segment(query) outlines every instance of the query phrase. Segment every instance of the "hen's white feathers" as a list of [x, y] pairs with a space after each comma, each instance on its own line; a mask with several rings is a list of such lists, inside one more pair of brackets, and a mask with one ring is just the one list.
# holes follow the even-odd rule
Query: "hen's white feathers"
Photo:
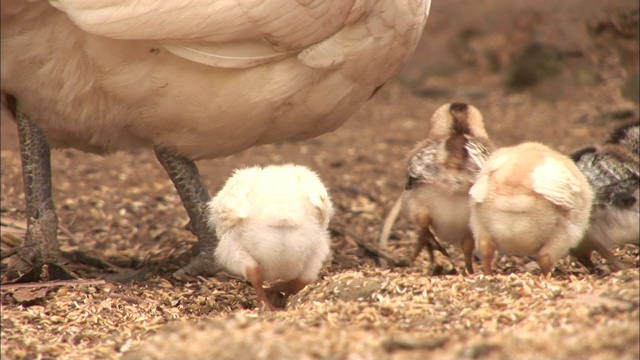
[[253, 167], [237, 170], [220, 191], [211, 201], [209, 205], [210, 213], [210, 225], [220, 233], [228, 232], [250, 216], [259, 216], [264, 224], [275, 227], [293, 227], [298, 226], [310, 212], [322, 226], [327, 227], [333, 212], [333, 208], [326, 189], [316, 174], [304, 167], [296, 165], [282, 165], [284, 166]]
[[159, 40], [163, 39], [202, 40], [214, 42], [220, 42], [259, 38], [265, 35], [276, 45], [285, 48], [294, 49], [310, 45], [331, 35], [343, 26], [352, 9], [355, 0], [330, 1], [320, 0], [302, 1], [228, 0], [95, 0], [91, 1], [75, 0], [50, 0], [51, 4], [67, 14], [74, 23], [88, 33], [116, 39], [137, 40]]
[[364, 103], [378, 87], [397, 74], [413, 52], [421, 35], [430, 4], [429, 0], [314, 0], [282, 1], [248, 0], [98, 0], [94, 1], [62, 0], [23, 2], [2, 0], [2, 91], [18, 99], [24, 112], [42, 127], [52, 147], [71, 147], [97, 153], [134, 149], [141, 146], [160, 146], [191, 159], [212, 158], [232, 154], [255, 145], [291, 139], [306, 139], [336, 129]]

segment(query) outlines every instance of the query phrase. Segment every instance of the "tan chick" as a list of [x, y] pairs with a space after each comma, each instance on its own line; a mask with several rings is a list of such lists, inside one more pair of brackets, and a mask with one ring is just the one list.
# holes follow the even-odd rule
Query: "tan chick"
[[569, 254], [569, 250], [578, 244], [588, 226], [592, 199], [592, 191], [586, 179], [571, 159], [539, 143], [525, 143], [520, 145], [498, 149], [489, 157], [470, 191], [471, 214], [470, 224], [477, 246], [482, 258], [482, 264], [485, 274], [492, 274], [492, 262], [497, 247], [505, 254], [524, 256], [535, 255], [543, 274], [547, 276], [557, 261]]
[[380, 87], [397, 74], [412, 55], [421, 36], [430, 7], [430, 0], [327, 0], [285, 1], [244, 0], [171, 0], [159, 1], [103, 0], [96, 1], [64, 0], [38, 1], [2, 0], [1, 37], [1, 68], [2, 114], [17, 120], [23, 157], [28, 228], [25, 242], [15, 259], [14, 271], [19, 273], [51, 263], [61, 263], [60, 250], [56, 240], [57, 218], [51, 192], [50, 148], [74, 148], [98, 154], [152, 148], [173, 182], [190, 218], [189, 228], [198, 238], [199, 254], [174, 275], [213, 274], [217, 268], [213, 254], [218, 241], [208, 228], [204, 217], [209, 196], [193, 161], [230, 155], [254, 146], [292, 139], [307, 139], [336, 129], [355, 113]]
[[593, 147], [588, 147], [575, 152], [571, 156], [590, 183], [594, 192], [594, 197], [590, 225], [583, 239], [577, 248], [571, 250], [571, 254], [577, 258], [579, 262], [592, 271], [596, 268], [591, 259], [591, 254], [595, 251], [608, 261], [613, 270], [619, 270], [627, 267], [609, 251], [613, 248], [628, 243], [640, 244], [640, 190], [640, 165], [639, 156], [640, 126], [637, 122], [618, 127], [604, 144]]
[[[426, 248], [431, 262], [434, 262], [434, 248], [449, 256], [437, 240], [441, 240], [461, 247], [464, 254], [465, 268], [468, 273], [473, 273], [472, 258], [474, 243], [469, 226], [469, 209], [468, 192], [478, 172], [493, 146], [486, 132], [482, 115], [474, 106], [463, 103], [451, 103], [440, 106], [432, 116], [430, 130], [426, 139], [418, 143], [409, 154], [407, 164], [407, 182], [403, 193], [393, 208], [403, 207], [409, 218], [419, 226], [419, 237], [413, 258], [418, 256], [422, 248]], [[396, 215], [393, 210], [385, 221], [381, 242], [384, 244]]]
[[273, 311], [281, 304], [274, 304], [269, 298], [262, 285], [263, 281], [278, 282], [266, 291], [273, 293], [284, 293], [284, 302], [288, 296], [297, 292], [316, 279], [321, 267], [330, 254], [330, 239], [328, 228], [333, 209], [327, 190], [317, 175], [306, 167], [288, 164], [280, 166], [254, 167], [236, 170], [209, 204], [207, 217], [209, 225], [216, 232], [219, 242], [214, 255], [219, 264], [233, 274], [245, 277], [251, 283], [259, 298]]

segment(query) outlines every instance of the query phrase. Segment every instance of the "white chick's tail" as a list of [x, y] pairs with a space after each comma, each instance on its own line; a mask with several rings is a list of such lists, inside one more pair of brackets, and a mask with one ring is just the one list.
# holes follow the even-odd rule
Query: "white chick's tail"
[[395, 202], [389, 213], [385, 219], [381, 232], [379, 240], [379, 248], [386, 250], [388, 241], [392, 228], [396, 221], [401, 209], [404, 196], [404, 191], [398, 198]]

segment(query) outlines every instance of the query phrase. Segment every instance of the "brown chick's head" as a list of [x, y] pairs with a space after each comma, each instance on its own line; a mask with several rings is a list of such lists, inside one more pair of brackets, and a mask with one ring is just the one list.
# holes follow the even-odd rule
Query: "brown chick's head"
[[487, 137], [482, 115], [474, 106], [461, 103], [451, 103], [438, 107], [431, 119], [431, 128], [427, 138], [417, 144], [408, 156], [406, 190], [403, 196], [403, 202], [409, 217], [421, 227], [416, 257], [423, 245], [429, 252], [430, 259], [433, 259], [432, 248], [441, 248], [437, 242], [435, 237], [448, 243], [461, 245], [465, 254], [465, 263], [467, 272], [472, 273], [471, 256], [473, 241], [468, 224], [469, 211], [468, 200], [468, 191], [482, 165], [493, 147]]
[[408, 159], [407, 172], [408, 178], [406, 189], [411, 189], [415, 183], [433, 184], [438, 183], [450, 184], [455, 190], [466, 183], [470, 186], [473, 179], [494, 146], [489, 140], [484, 125], [483, 116], [476, 107], [462, 103], [451, 103], [440, 106], [435, 112], [431, 119], [431, 126], [430, 131], [426, 139], [418, 143], [409, 154]]
[[482, 256], [482, 262], [485, 273], [492, 274], [491, 263], [497, 247], [506, 254], [519, 255], [535, 255], [544, 275], [548, 274], [555, 263], [568, 254], [570, 249], [579, 243], [588, 225], [592, 199], [592, 192], [587, 180], [571, 159], [541, 144], [535, 143], [526, 143], [516, 146], [499, 149], [489, 157], [470, 191], [471, 199], [471, 209], [470, 224], [478, 248]]
[[637, 155], [640, 155], [640, 123], [634, 122], [619, 127], [613, 131], [610, 137], [606, 143], [613, 144], [620, 144], [628, 150]]
[[485, 129], [483, 115], [475, 106], [464, 103], [456, 102], [445, 104], [439, 107], [434, 113], [430, 121], [430, 130], [427, 138], [436, 141], [440, 141], [448, 138], [455, 134], [465, 134], [479, 138], [487, 139], [488, 135]]

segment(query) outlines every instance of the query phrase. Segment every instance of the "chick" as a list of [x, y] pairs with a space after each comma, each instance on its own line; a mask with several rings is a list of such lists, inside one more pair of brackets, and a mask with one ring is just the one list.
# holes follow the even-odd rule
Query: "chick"
[[610, 252], [611, 248], [628, 243], [640, 244], [640, 222], [639, 201], [640, 173], [639, 148], [638, 144], [640, 136], [639, 132], [640, 124], [634, 123], [618, 127], [603, 145], [585, 148], [570, 155], [590, 183], [594, 192], [594, 197], [590, 225], [581, 244], [570, 252], [581, 263], [590, 270], [594, 270], [595, 266], [591, 260], [591, 255], [593, 251], [597, 252], [610, 263], [613, 270], [620, 270], [627, 267]]
[[[407, 165], [407, 181], [405, 189], [398, 202], [404, 205], [404, 209], [411, 219], [417, 223], [420, 228], [418, 241], [414, 254], [414, 258], [418, 256], [422, 248], [426, 248], [431, 262], [434, 260], [433, 249], [448, 255], [436, 238], [462, 247], [465, 260], [465, 268], [468, 273], [473, 273], [472, 258], [474, 243], [468, 224], [469, 214], [468, 192], [477, 173], [493, 147], [485, 130], [482, 114], [474, 106], [462, 103], [451, 103], [440, 106], [431, 118], [431, 127], [427, 138], [417, 144], [409, 154]], [[392, 211], [385, 221], [385, 229], [389, 229], [396, 212]], [[387, 241], [388, 231], [383, 231], [381, 242]]]
[[267, 290], [272, 293], [284, 293], [284, 302], [288, 296], [297, 292], [316, 279], [321, 266], [330, 254], [330, 240], [328, 225], [333, 212], [333, 207], [325, 186], [315, 173], [303, 166], [289, 164], [280, 166], [254, 167], [237, 170], [215, 197], [208, 203], [208, 224], [216, 233], [220, 241], [214, 253], [216, 261], [230, 272], [244, 277], [251, 283], [259, 298], [272, 310], [278, 309], [269, 299], [262, 285], [263, 281], [280, 281]]
[[506, 254], [519, 255], [536, 255], [538, 263], [544, 275], [549, 274], [554, 264], [570, 252], [568, 251], [579, 243], [588, 225], [592, 199], [592, 192], [587, 180], [571, 159], [539, 143], [526, 143], [516, 146], [499, 149], [492, 154], [486, 162], [470, 192], [471, 213], [470, 224], [477, 246], [482, 257], [482, 266], [486, 274], [492, 274], [492, 260], [497, 247]]

